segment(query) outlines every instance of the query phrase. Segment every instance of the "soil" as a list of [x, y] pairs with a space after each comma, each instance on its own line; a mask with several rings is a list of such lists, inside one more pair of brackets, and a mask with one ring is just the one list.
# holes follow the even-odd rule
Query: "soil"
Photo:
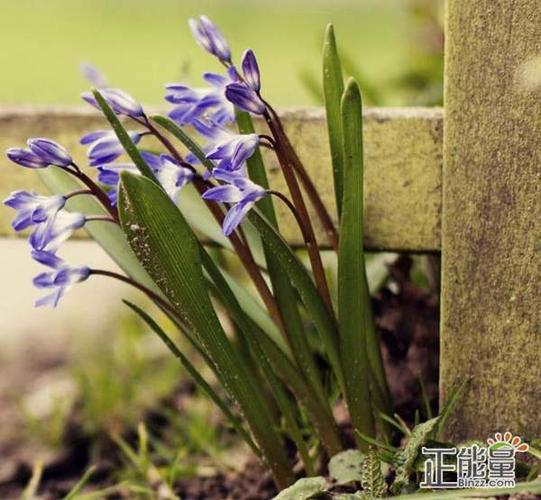
[[[381, 342], [386, 371], [397, 411], [405, 421], [410, 423], [414, 421], [416, 411], [420, 412], [421, 418], [427, 417], [420, 383], [421, 379], [433, 412], [437, 411], [438, 397], [439, 307], [437, 294], [415, 284], [411, 279], [412, 259], [402, 255], [389, 268], [391, 279], [373, 298], [376, 321], [381, 334]], [[256, 461], [248, 460], [243, 470], [234, 473], [218, 472], [208, 477], [195, 477], [179, 480], [176, 485], [175, 493], [185, 500], [221, 500], [225, 499], [260, 500], [271, 499], [277, 492], [269, 474]], [[80, 478], [97, 455], [90, 450], [95, 447], [90, 436], [85, 435], [75, 422], [64, 430], [62, 451], [51, 457], [45, 463], [39, 490], [39, 499], [61, 499]], [[22, 438], [13, 432], [0, 434], [0, 455], [9, 459], [0, 466], [0, 499], [18, 498], [32, 476], [31, 461], [33, 450], [21, 449], [14, 440]], [[118, 453], [110, 442], [103, 446], [96, 473], [92, 477], [91, 489], [99, 489], [111, 485], [113, 472], [119, 463]], [[182, 384], [178, 391], [162, 404], [181, 410], [194, 392], [193, 384], [188, 382]], [[33, 366], [45, 371], [62, 363], [57, 354], [51, 354], [51, 359], [34, 363]], [[154, 428], [168, 425], [155, 414], [148, 414], [145, 421]], [[2, 398], [4, 391], [0, 385], [0, 420], [7, 415], [1, 414], [6, 402]], [[119, 490], [107, 498], [128, 498], [129, 494], [124, 494]], [[134, 436], [125, 436], [128, 441], [135, 440]], [[9, 421], [13, 423], [14, 415], [8, 415]], [[337, 407], [337, 418], [343, 412]], [[524, 500], [535, 497], [522, 496]]]

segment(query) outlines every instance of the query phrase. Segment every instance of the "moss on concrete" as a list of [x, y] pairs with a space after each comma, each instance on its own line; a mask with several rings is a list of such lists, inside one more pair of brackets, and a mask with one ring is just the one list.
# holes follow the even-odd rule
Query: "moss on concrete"
[[483, 438], [496, 431], [509, 431], [540, 437], [541, 430], [541, 88], [522, 85], [519, 80], [520, 70], [529, 59], [541, 53], [541, 5], [538, 0], [452, 0], [447, 3], [445, 157], [444, 171], [442, 252], [443, 256], [441, 350], [441, 384], [443, 400], [453, 385], [468, 377], [473, 377], [472, 387], [448, 423], [448, 434], [452, 439]]

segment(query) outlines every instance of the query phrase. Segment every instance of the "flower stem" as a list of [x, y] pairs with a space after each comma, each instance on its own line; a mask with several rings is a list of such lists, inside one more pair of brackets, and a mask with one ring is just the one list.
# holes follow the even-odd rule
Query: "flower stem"
[[80, 189], [82, 190], [77, 190], [67, 194], [66, 196], [65, 194], [65, 199], [67, 200], [76, 196], [83, 195], [92, 195], [94, 194], [92, 190], [88, 189]]
[[170, 304], [153, 291], [141, 284], [128, 277], [112, 271], [97, 269], [90, 269], [90, 275], [96, 275], [109, 277], [130, 285], [146, 294], [151, 299], [163, 309], [175, 318], [178, 318], [177, 314], [173, 308], [169, 305]]
[[292, 166], [291, 156], [287, 147], [288, 140], [280, 124], [267, 112], [265, 118], [276, 141], [276, 146], [275, 150], [278, 158], [296, 210], [310, 260], [316, 284], [321, 295], [330, 313], [334, 315], [330, 293], [323, 266], [316, 238], [303, 196]]
[[105, 192], [88, 176], [82, 171], [81, 171], [77, 165], [73, 164], [74, 170], [65, 169], [77, 178], [82, 182], [88, 187], [90, 192], [98, 199], [102, 205], [109, 213], [114, 220], [117, 224], [119, 221], [117, 210], [113, 206], [110, 201]]
[[330, 216], [319, 194], [305, 168], [286, 135], [279, 117], [276, 112], [269, 104], [265, 102], [269, 111], [272, 120], [275, 126], [277, 135], [278, 135], [287, 154], [292, 166], [299, 178], [320, 220], [326, 234], [328, 242], [336, 252], [338, 249], [338, 233]]
[[108, 216], [90, 216], [85, 219], [86, 222], [99, 221], [112, 222], [110, 223], [118, 224], [118, 221]]

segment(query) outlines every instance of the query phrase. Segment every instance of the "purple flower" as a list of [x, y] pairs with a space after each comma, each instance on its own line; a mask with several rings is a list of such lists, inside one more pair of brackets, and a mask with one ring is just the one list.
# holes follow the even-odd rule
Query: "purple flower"
[[256, 92], [259, 92], [261, 87], [260, 78], [260, 73], [258, 65], [257, 60], [254, 53], [251, 49], [245, 51], [243, 56], [241, 65], [243, 73], [244, 80], [248, 86]]
[[73, 163], [71, 156], [65, 148], [56, 142], [46, 138], [34, 138], [28, 140], [27, 144], [33, 154], [41, 158], [41, 160], [47, 164], [62, 167], [67, 167]]
[[40, 196], [33, 192], [21, 191], [14, 191], [4, 202], [5, 205], [15, 209], [17, 213], [11, 225], [15, 231], [20, 231], [32, 225], [46, 222], [47, 220], [55, 217], [58, 211], [64, 207], [66, 200], [65, 196], [57, 195], [48, 197], [44, 196]]
[[[169, 155], [156, 155], [143, 150], [141, 153], [145, 161], [155, 174], [158, 181], [170, 197], [176, 202], [180, 191], [185, 185], [193, 179], [194, 173], [191, 169], [178, 165], [176, 161]], [[121, 172], [127, 170], [134, 173], [139, 174], [139, 171], [134, 164], [128, 163], [98, 165], [98, 181], [114, 188], [107, 193], [112, 204], [116, 205]]]
[[38, 262], [52, 268], [53, 271], [41, 273], [34, 278], [33, 283], [38, 289], [51, 289], [52, 293], [41, 298], [34, 303], [36, 307], [49, 305], [47, 306], [56, 307], [59, 301], [69, 290], [75, 284], [84, 281], [90, 276], [91, 270], [86, 266], [69, 266], [61, 259], [50, 252], [33, 250], [32, 257]]
[[42, 159], [42, 158], [31, 151], [32, 150], [21, 148], [9, 148], [6, 152], [7, 157], [13, 162], [25, 167], [30, 168], [43, 168], [48, 166], [49, 164]]
[[256, 134], [235, 134], [230, 132], [222, 127], [196, 120], [193, 124], [198, 132], [211, 139], [210, 144], [206, 145], [207, 152], [206, 157], [212, 160], [219, 160], [217, 166], [219, 169], [232, 171], [240, 169], [247, 159], [252, 156], [259, 144], [259, 136]]
[[[84, 135], [79, 142], [84, 145], [91, 144], [87, 151], [87, 155], [90, 161], [90, 166], [95, 166], [112, 162], [124, 153], [124, 150], [114, 131], [97, 131]], [[137, 144], [142, 136], [140, 132], [128, 131], [129, 135], [133, 143]]]
[[232, 83], [226, 86], [225, 94], [227, 99], [236, 106], [244, 110], [254, 114], [261, 115], [265, 113], [266, 107], [264, 103], [257, 92], [243, 83]]
[[75, 230], [81, 228], [85, 223], [85, 215], [78, 213], [74, 213], [61, 210], [54, 215], [43, 222], [39, 223], [31, 235], [29, 240], [32, 247], [36, 250], [42, 250], [54, 253], [63, 242], [70, 237]]
[[207, 190], [203, 195], [203, 199], [226, 203], [232, 203], [233, 205], [225, 216], [222, 227], [222, 230], [225, 236], [229, 236], [237, 227], [248, 212], [258, 200], [267, 195], [267, 191], [263, 188], [253, 182], [242, 174], [214, 169], [213, 176], [217, 179], [227, 183]]
[[166, 94], [165, 99], [176, 106], [169, 112], [169, 117], [181, 125], [191, 124], [194, 119], [204, 116], [213, 122], [219, 124], [223, 124], [233, 122], [235, 118], [233, 105], [228, 100], [225, 96], [225, 90], [227, 85], [237, 80], [236, 72], [230, 67], [226, 76], [213, 73], [206, 73], [202, 76], [206, 82], [210, 84], [210, 88], [198, 88], [194, 89], [182, 84], [170, 84], [166, 85]]
[[84, 78], [96, 88], [103, 88], [108, 86], [107, 80], [103, 73], [100, 71], [93, 65], [89, 63], [85, 62], [80, 65], [80, 71]]
[[[115, 113], [128, 116], [134, 118], [140, 118], [144, 116], [144, 112], [142, 106], [132, 97], [123, 90], [115, 88], [101, 88], [99, 92]], [[85, 92], [81, 94], [82, 99], [96, 108], [101, 109], [96, 100], [91, 92]]]
[[189, 25], [193, 35], [197, 42], [203, 49], [217, 57], [222, 62], [231, 64], [231, 52], [226, 40], [217, 27], [205, 16], [200, 16], [199, 21], [192, 19], [189, 20]]
[[107, 191], [108, 198], [113, 206], [117, 206], [118, 196], [118, 187], [120, 180], [120, 173], [123, 171], [129, 171], [136, 174], [140, 173], [136, 166], [130, 163], [112, 163], [97, 166], [98, 174], [98, 181], [112, 188]]
[[166, 192], [176, 204], [180, 190], [194, 178], [194, 172], [187, 168], [177, 164], [173, 158], [168, 155], [162, 155], [159, 157], [160, 161], [160, 165], [155, 171], [156, 177]]

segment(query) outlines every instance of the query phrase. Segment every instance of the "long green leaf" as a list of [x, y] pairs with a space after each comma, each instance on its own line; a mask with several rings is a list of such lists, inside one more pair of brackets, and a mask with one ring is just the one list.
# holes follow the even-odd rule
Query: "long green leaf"
[[[321, 375], [315, 363], [313, 355], [309, 345], [299, 308], [297, 295], [279, 261], [266, 242], [263, 242], [263, 249], [271, 282], [278, 306], [282, 315], [288, 339], [297, 362], [313, 388], [323, 405], [327, 403], [324, 390], [321, 381]], [[259, 149], [247, 161], [248, 174], [253, 181], [268, 190], [269, 185], [261, 153]], [[278, 229], [278, 225], [272, 197], [268, 196], [259, 201], [257, 205], [261, 212], [274, 227]], [[251, 134], [255, 132], [252, 120], [249, 114], [245, 112], [236, 112], [237, 122], [240, 132], [244, 134]]]
[[94, 90], [93, 95], [101, 109], [114, 131], [123, 147], [141, 173], [142, 174], [150, 179], [155, 180], [154, 174], [143, 158], [124, 127], [121, 122], [98, 90]]
[[211, 171], [215, 166], [213, 162], [205, 157], [206, 156], [197, 143], [174, 122], [169, 118], [159, 115], [154, 115], [150, 118], [159, 125], [171, 133], [185, 145], [188, 149], [201, 163], [207, 170]]
[[[362, 136], [362, 107], [360, 90], [354, 80], [349, 80], [341, 102], [341, 108], [343, 139], [343, 161], [344, 185], [338, 258], [338, 312], [340, 329], [341, 355], [345, 379], [346, 399], [354, 429], [369, 435], [374, 435], [374, 421], [370, 393], [370, 370], [366, 327], [370, 304], [366, 299], [367, 294], [365, 290], [367, 286], [363, 246], [363, 161]], [[361, 449], [367, 449], [363, 440], [357, 440]]]
[[225, 416], [254, 452], [256, 455], [261, 457], [261, 453], [251, 437], [242, 425], [241, 421], [231, 412], [228, 405], [205, 380], [200, 374], [198, 370], [192, 365], [188, 359], [180, 350], [163, 329], [156, 323], [152, 317], [136, 305], [124, 299], [124, 303], [143, 319], [148, 326], [157, 334], [167, 347], [180, 362], [193, 379], [219, 408]]
[[[150, 118], [169, 132], [181, 142], [201, 163], [208, 171], [212, 171], [215, 166], [211, 160], [207, 159], [205, 154], [197, 142], [190, 137], [185, 131], [169, 118], [159, 115], [155, 115]], [[248, 223], [244, 223], [242, 227], [249, 243], [255, 260], [260, 267], [264, 267], [265, 261], [259, 237], [252, 226]], [[220, 242], [221, 238], [217, 238], [207, 232], [215, 241]], [[201, 224], [196, 221], [195, 228]]]
[[[108, 223], [94, 222], [85, 225], [85, 230], [109, 255], [122, 270], [133, 279], [156, 292], [160, 293], [158, 288], [138, 260], [130, 246], [123, 231], [116, 225]], [[82, 188], [81, 184], [65, 171], [56, 167], [50, 167], [39, 171], [40, 178], [50, 192], [56, 194], [65, 194]], [[106, 215], [105, 211], [99, 202], [92, 196], [78, 196], [69, 200], [66, 208], [88, 215]]]
[[[258, 231], [265, 246], [265, 255], [272, 254], [277, 265], [277, 270], [273, 271], [273, 275], [281, 274], [290, 278], [290, 271], [294, 269], [297, 285], [293, 284], [295, 288], [301, 287], [300, 294], [307, 309], [311, 312], [340, 385], [343, 381], [339, 361], [336, 329], [334, 322], [306, 270], [286, 243], [275, 229], [276, 219], [271, 211], [272, 205], [267, 203], [262, 205], [271, 217], [270, 221], [265, 217], [261, 217], [252, 212], [249, 219]], [[160, 116], [153, 116], [152, 119], [175, 136], [202, 162], [206, 159], [202, 150], [182, 129], [168, 118]], [[299, 322], [294, 317], [295, 312], [292, 305], [296, 305], [296, 297], [284, 292], [283, 296], [277, 297], [281, 304], [281, 308], [286, 308], [286, 315], [291, 321], [290, 328], [300, 331], [295, 338], [301, 342], [303, 334], [300, 330]], [[264, 171], [260, 165], [252, 170], [252, 174], [257, 172], [257, 180], [266, 186], [266, 180], [263, 176]], [[312, 368], [310, 374], [314, 387], [318, 387], [315, 373]], [[303, 367], [310, 369], [308, 357], [304, 356]], [[261, 229], [263, 225], [266, 229], [266, 237], [262, 234]], [[294, 260], [294, 266], [288, 265], [286, 261]], [[214, 165], [203, 163], [210, 170]], [[302, 347], [297, 352], [302, 353], [306, 351]], [[273, 261], [267, 259], [268, 266]], [[247, 226], [246, 221], [242, 227]], [[282, 286], [276, 289], [282, 290]], [[309, 300], [307, 304], [304, 299]], [[314, 389], [320, 393], [319, 389]]]
[[207, 253], [202, 248], [202, 258], [205, 269], [209, 274], [215, 285], [217, 294], [240, 330], [264, 375], [269, 385], [279, 407], [291, 436], [295, 443], [307, 470], [307, 475], [313, 475], [313, 467], [308, 448], [297, 422], [297, 410], [279, 381], [270, 362], [256, 337], [257, 326], [246, 317], [241, 307], [227, 283], [223, 275]]
[[328, 405], [322, 405], [309, 386], [299, 372], [297, 367], [292, 363], [269, 337], [265, 335], [260, 335], [259, 340], [266, 355], [276, 370], [277, 375], [282, 379], [283, 383], [287, 385], [306, 409], [315, 428], [325, 448], [331, 457], [343, 449], [341, 441], [333, 415]]
[[276, 230], [258, 210], [254, 209], [249, 213], [249, 218], [260, 234], [269, 251], [273, 254], [280, 264], [281, 268], [298, 292], [317, 329], [324, 348], [341, 388], [345, 387], [338, 345], [338, 334], [336, 325], [306, 268], [305, 267], [282, 237]]
[[239, 405], [266, 460], [279, 486], [292, 482], [292, 475], [283, 446], [283, 441], [275, 426], [275, 422], [269, 410], [269, 405], [258, 387], [254, 385], [250, 370], [228, 339], [223, 330], [211, 303], [201, 266], [200, 245], [185, 218], [162, 189], [145, 177], [123, 172], [121, 176], [121, 187], [119, 199], [119, 210], [122, 226], [134, 251], [145, 268], [160, 287], [180, 317], [190, 325], [202, 346], [215, 364], [220, 374], [220, 380], [231, 396]]
[[339, 216], [342, 210], [343, 189], [344, 185], [343, 170], [344, 170], [342, 148], [342, 126], [340, 106], [340, 102], [344, 89], [343, 77], [340, 60], [337, 49], [333, 25], [329, 24], [326, 30], [323, 49], [323, 85], [329, 142], [331, 154], [336, 204]]

